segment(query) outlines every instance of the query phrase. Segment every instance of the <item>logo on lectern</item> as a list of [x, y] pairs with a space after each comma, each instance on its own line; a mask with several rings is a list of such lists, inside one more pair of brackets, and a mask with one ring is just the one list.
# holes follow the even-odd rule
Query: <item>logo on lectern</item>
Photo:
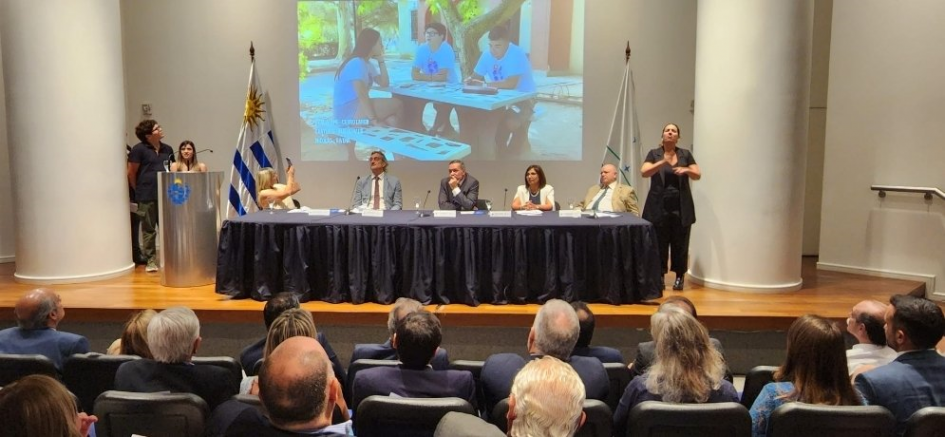
[[173, 183], [167, 188], [167, 194], [172, 203], [179, 206], [185, 203], [189, 197], [191, 190], [190, 186], [183, 183], [181, 179], [175, 178]]

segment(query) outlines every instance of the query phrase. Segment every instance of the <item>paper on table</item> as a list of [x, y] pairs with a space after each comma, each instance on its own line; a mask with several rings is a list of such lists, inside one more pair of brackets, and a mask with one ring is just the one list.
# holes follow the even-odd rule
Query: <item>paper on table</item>
[[521, 210], [516, 212], [517, 215], [530, 216], [538, 216], [542, 215], [543, 212], [540, 210]]

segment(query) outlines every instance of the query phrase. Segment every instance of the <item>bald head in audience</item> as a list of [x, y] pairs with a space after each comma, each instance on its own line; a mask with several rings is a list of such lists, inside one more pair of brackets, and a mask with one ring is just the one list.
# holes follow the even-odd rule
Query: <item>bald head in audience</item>
[[307, 430], [323, 428], [331, 424], [333, 411], [342, 394], [341, 388], [333, 373], [327, 354], [316, 339], [308, 337], [292, 337], [280, 344], [263, 363], [259, 376], [259, 397], [269, 415], [271, 423], [277, 427], [286, 430]]
[[509, 410], [507, 414], [508, 428], [508, 436], [513, 437], [535, 436], [572, 437], [585, 421], [583, 406], [585, 398], [585, 387], [579, 376], [571, 366], [551, 356], [546, 356], [539, 359], [533, 360], [523, 367], [515, 377], [509, 398]]
[[56, 329], [65, 315], [65, 311], [61, 303], [61, 299], [54, 291], [45, 288], [33, 289], [18, 300], [15, 306], [14, 312], [18, 327], [22, 329], [28, 330], [49, 328]]
[[860, 344], [871, 344], [883, 346], [886, 345], [886, 341], [884, 329], [884, 316], [887, 309], [887, 305], [881, 302], [874, 300], [864, 300], [855, 305], [851, 311], [850, 316], [847, 320], [847, 332], [854, 336]]
[[546, 302], [539, 310], [529, 334], [527, 343], [529, 354], [534, 355], [548, 355], [563, 360], [567, 360], [576, 344], [580, 333], [580, 329], [578, 317], [574, 309], [567, 302], [557, 299], [553, 299]]

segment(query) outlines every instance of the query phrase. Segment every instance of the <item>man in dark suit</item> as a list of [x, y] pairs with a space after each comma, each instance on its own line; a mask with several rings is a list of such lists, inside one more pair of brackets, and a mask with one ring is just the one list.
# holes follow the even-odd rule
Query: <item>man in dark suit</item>
[[[398, 323], [411, 313], [419, 311], [424, 311], [422, 304], [416, 300], [404, 297], [400, 297], [394, 303], [389, 313], [387, 324], [389, 336], [386, 342], [381, 344], [356, 344], [351, 357], [351, 364], [360, 359], [391, 360], [397, 360], [397, 352], [392, 342], [396, 329]], [[447, 370], [449, 367], [449, 358], [446, 350], [442, 348], [437, 348], [436, 353], [431, 363], [434, 370]]]
[[393, 339], [393, 344], [397, 351], [401, 364], [396, 367], [375, 367], [362, 370], [356, 374], [352, 388], [353, 400], [350, 408], [356, 412], [361, 401], [371, 395], [395, 395], [400, 397], [423, 398], [459, 397], [468, 401], [476, 408], [476, 386], [472, 375], [469, 371], [451, 370], [435, 370], [429, 365], [442, 339], [441, 325], [436, 316], [426, 311], [419, 311], [409, 314], [397, 327]]
[[332, 426], [332, 415], [337, 402], [342, 402], [341, 388], [331, 370], [327, 355], [318, 342], [308, 337], [296, 336], [288, 339], [279, 345], [262, 365], [259, 376], [259, 399], [265, 411], [266, 415], [259, 408], [233, 400], [227, 401], [214, 411], [208, 422], [206, 435], [231, 437], [306, 436], [341, 437], [348, 435], [345, 431], [350, 422]]
[[154, 358], [135, 360], [124, 363], [118, 368], [115, 378], [115, 390], [148, 393], [168, 391], [174, 393], [192, 393], [204, 399], [211, 410], [238, 392], [238, 384], [233, 382], [228, 369], [211, 365], [194, 365], [191, 361], [198, 349], [201, 341], [199, 320], [193, 311], [186, 307], [171, 307], [154, 316], [148, 326], [147, 338], [149, 348]]
[[[291, 292], [281, 292], [272, 297], [265, 305], [263, 315], [267, 332], [275, 319], [285, 311], [290, 309], [301, 308], [297, 295]], [[264, 335], [261, 339], [243, 349], [240, 354], [240, 362], [247, 376], [254, 376], [256, 372], [256, 365], [263, 357], [266, 340]], [[337, 355], [331, 347], [324, 333], [319, 331], [317, 335], [317, 339], [329, 357], [334, 372], [341, 382], [346, 380], [346, 373]]]
[[570, 304], [575, 310], [579, 320], [580, 332], [577, 343], [571, 354], [573, 355], [598, 358], [603, 363], [624, 363], [623, 357], [619, 350], [611, 347], [601, 346], [590, 346], [596, 324], [594, 316], [587, 304], [581, 301], [575, 301]]
[[[530, 361], [547, 355], [568, 363], [577, 372], [584, 384], [587, 398], [605, 401], [609, 388], [609, 378], [601, 362], [596, 358], [570, 355], [578, 339], [580, 330], [577, 314], [567, 302], [555, 298], [546, 302], [539, 310], [528, 336], [527, 345]], [[485, 411], [491, 411], [495, 404], [509, 396], [514, 377], [526, 362], [520, 355], [508, 353], [491, 355], [484, 363], [480, 376], [485, 402]]]
[[868, 404], [883, 406], [892, 412], [897, 421], [897, 433], [902, 436], [907, 421], [911, 415], [920, 409], [929, 406], [945, 406], [945, 358], [938, 354], [935, 347], [945, 334], [945, 318], [941, 309], [931, 300], [905, 295], [893, 295], [884, 316], [886, 340], [889, 346], [901, 355], [888, 364], [860, 374], [855, 379], [855, 386]]
[[438, 201], [439, 209], [444, 210], [448, 210], [471, 211], [475, 209], [478, 200], [479, 184], [477, 180], [466, 172], [465, 166], [463, 160], [451, 160], [448, 168], [449, 176], [441, 180]]
[[351, 206], [352, 209], [362, 208], [384, 210], [402, 210], [402, 191], [399, 179], [387, 172], [388, 164], [386, 157], [382, 151], [375, 151], [370, 154], [369, 162], [371, 174], [358, 180], [353, 194]]
[[61, 370], [64, 359], [74, 354], [89, 352], [89, 342], [85, 337], [71, 333], [61, 332], [57, 330], [59, 324], [66, 314], [59, 295], [51, 290], [39, 288], [29, 292], [17, 301], [13, 312], [18, 326], [0, 331], [0, 353], [17, 354], [40, 354], [50, 359], [57, 369]]
[[[656, 354], [654, 341], [648, 341], [639, 343], [634, 361], [628, 366], [631, 374], [631, 379], [644, 374], [651, 365], [655, 359]], [[687, 298], [683, 296], [669, 296], [660, 306], [658, 311], [662, 310], [667, 306], [677, 307], [684, 310], [698, 320], [696, 308], [692, 302]], [[711, 345], [724, 357], [724, 351], [720, 341], [714, 338], [710, 338]], [[729, 368], [726, 367], [725, 379], [730, 382], [733, 382], [733, 375]]]

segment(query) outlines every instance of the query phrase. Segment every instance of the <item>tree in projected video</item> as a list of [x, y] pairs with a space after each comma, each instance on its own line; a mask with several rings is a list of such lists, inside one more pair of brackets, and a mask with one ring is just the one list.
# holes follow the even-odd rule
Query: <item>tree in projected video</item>
[[520, 9], [525, 0], [504, 0], [494, 8], [483, 14], [479, 4], [479, 0], [463, 0], [456, 2], [449, 0], [428, 0], [427, 4], [432, 14], [439, 14], [448, 29], [453, 37], [453, 47], [459, 58], [463, 77], [468, 77], [472, 71], [481, 54], [478, 43], [480, 39], [494, 27], [507, 21]]

